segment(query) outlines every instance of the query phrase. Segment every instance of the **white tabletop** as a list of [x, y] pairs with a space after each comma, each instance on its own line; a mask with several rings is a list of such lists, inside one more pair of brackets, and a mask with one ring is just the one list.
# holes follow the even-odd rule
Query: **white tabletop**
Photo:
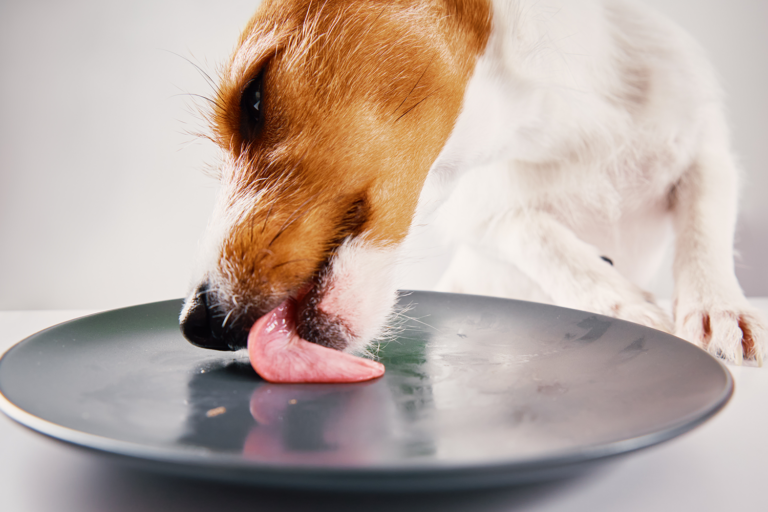
[[[439, 511], [443, 512], [528, 511], [598, 512], [603, 511], [639, 512], [686, 511], [708, 512], [768, 510], [768, 368], [730, 366], [736, 385], [735, 394], [724, 410], [698, 428], [667, 443], [626, 456], [595, 471], [573, 479], [530, 486], [469, 492], [371, 495], [367, 494], [303, 493], [225, 485], [158, 475], [128, 468], [101, 457], [46, 438], [22, 427], [0, 413], [0, 510], [12, 512], [196, 511], [335, 511]], [[84, 311], [30, 311], [26, 312], [0, 312], [0, 354], [24, 337], [50, 325], [89, 313]], [[752, 299], [753, 303], [768, 317], [768, 299]]]

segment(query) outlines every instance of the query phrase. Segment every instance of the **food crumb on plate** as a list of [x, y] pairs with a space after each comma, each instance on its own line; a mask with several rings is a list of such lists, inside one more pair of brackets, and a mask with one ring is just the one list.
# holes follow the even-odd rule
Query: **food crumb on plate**
[[208, 410], [205, 415], [210, 418], [210, 417], [214, 417], [225, 413], [226, 412], [226, 408], [222, 406]]

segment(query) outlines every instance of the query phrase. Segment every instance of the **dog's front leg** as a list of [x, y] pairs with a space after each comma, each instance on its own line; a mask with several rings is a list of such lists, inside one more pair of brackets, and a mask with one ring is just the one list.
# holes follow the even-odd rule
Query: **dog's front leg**
[[711, 149], [702, 153], [677, 184], [673, 194], [677, 236], [674, 264], [675, 286], [674, 309], [676, 328], [674, 333], [731, 362], [740, 364], [744, 356], [756, 360], [760, 366], [768, 351], [765, 323], [755, 309], [748, 304], [735, 277], [733, 259], [733, 243], [737, 204], [736, 169], [728, 152]]
[[598, 250], [580, 239], [568, 228], [547, 212], [532, 210], [507, 212], [497, 217], [489, 227], [484, 246], [498, 250], [498, 256], [515, 265], [532, 280], [559, 305], [607, 315], [671, 332], [672, 324], [666, 313], [656, 305], [652, 296], [628, 280], [614, 267], [602, 258]]

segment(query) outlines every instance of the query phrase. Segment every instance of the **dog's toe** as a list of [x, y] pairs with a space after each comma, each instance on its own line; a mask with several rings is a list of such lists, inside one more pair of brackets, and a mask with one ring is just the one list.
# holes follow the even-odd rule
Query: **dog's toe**
[[756, 311], [747, 306], [742, 308], [692, 308], [683, 310], [679, 307], [676, 316], [676, 335], [691, 342], [730, 363], [740, 365], [745, 359], [753, 361], [760, 367], [768, 352], [768, 339], [766, 339], [767, 330], [764, 322]]

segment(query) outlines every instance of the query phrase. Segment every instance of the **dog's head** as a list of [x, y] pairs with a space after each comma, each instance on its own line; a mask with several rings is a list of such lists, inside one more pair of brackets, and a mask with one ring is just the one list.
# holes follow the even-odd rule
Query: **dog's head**
[[341, 350], [355, 351], [379, 333], [397, 298], [391, 277], [397, 250], [408, 232], [426, 176], [450, 134], [462, 105], [464, 90], [477, 57], [486, 43], [490, 21], [489, 8], [485, 0], [460, 2], [440, 1], [265, 0], [246, 28], [223, 74], [211, 115], [213, 138], [223, 151], [221, 194], [206, 240], [206, 256], [198, 285], [188, 298], [182, 316], [182, 331], [191, 342], [209, 348], [228, 350], [244, 348], [249, 329], [258, 318], [290, 300], [297, 333], [306, 340]]

